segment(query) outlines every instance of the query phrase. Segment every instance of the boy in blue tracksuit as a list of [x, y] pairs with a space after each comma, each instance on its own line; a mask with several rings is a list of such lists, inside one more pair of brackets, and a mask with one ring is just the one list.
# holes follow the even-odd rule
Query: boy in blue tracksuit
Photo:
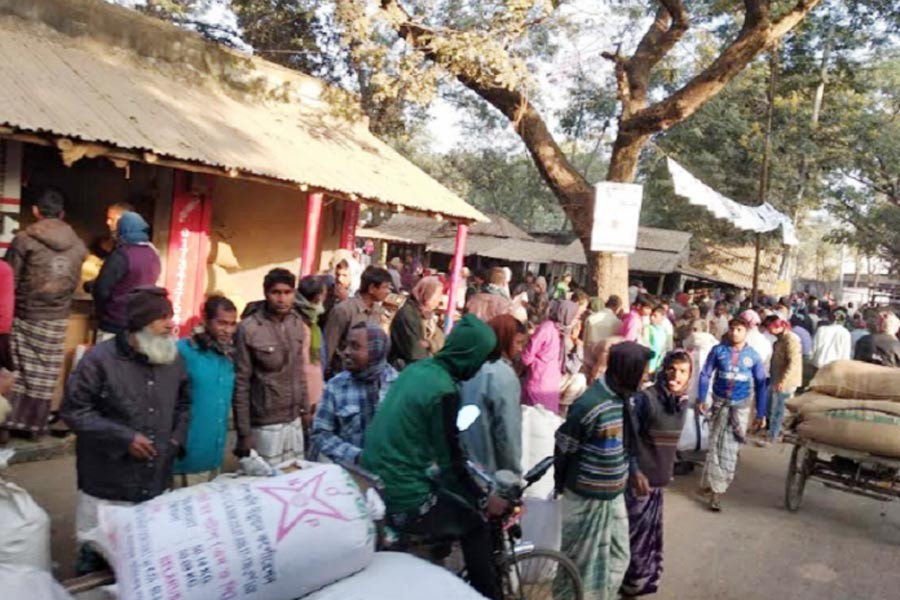
[[[730, 321], [728, 339], [712, 349], [699, 377], [699, 399], [705, 399], [712, 379], [712, 423], [708, 451], [702, 478], [702, 488], [711, 490], [710, 509], [717, 512], [721, 510], [721, 495], [725, 493], [734, 477], [740, 446], [744, 443], [750, 415], [751, 400], [755, 391], [756, 407], [756, 426], [764, 429], [767, 400], [766, 375], [764, 363], [758, 353], [745, 342], [750, 325], [744, 319], [736, 318]], [[709, 410], [707, 404], [698, 404], [698, 409], [702, 412]]]

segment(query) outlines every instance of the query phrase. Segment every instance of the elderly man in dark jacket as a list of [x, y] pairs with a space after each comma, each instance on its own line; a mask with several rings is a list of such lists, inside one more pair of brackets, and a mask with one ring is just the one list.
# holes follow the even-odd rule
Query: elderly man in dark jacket
[[[76, 452], [79, 495], [76, 516], [76, 527], [79, 537], [96, 526], [98, 507], [111, 504], [130, 504], [145, 501], [159, 495], [171, 486], [173, 461], [183, 453], [189, 420], [190, 397], [188, 376], [176, 348], [173, 334], [172, 307], [163, 288], [148, 286], [135, 289], [129, 296], [127, 307], [128, 321], [127, 331], [97, 345], [86, 354], [68, 380], [62, 410], [63, 419], [77, 435]], [[88, 548], [82, 548], [77, 570], [88, 573], [102, 564]]]

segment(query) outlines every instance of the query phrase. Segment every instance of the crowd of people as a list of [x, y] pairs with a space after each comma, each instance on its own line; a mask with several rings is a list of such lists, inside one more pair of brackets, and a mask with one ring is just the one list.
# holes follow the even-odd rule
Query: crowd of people
[[[362, 266], [349, 255], [337, 254], [328, 272], [299, 279], [286, 269], [271, 269], [261, 283], [262, 300], [248, 304], [240, 316], [234, 302], [218, 294], [206, 298], [201, 326], [177, 341], [167, 291], [155, 285], [160, 266], [144, 219], [121, 204], [109, 210], [116, 241], [92, 286], [101, 334], [68, 378], [59, 416], [77, 436], [78, 532], [96, 525], [98, 506], [142, 503], [170, 489], [212, 480], [221, 470], [227, 453], [275, 466], [298, 458], [360, 466], [382, 479], [388, 524], [402, 532], [460, 539], [471, 584], [488, 598], [499, 598], [488, 527], [478, 512], [497, 517], [510, 508], [500, 489], [485, 492], [465, 467], [470, 459], [489, 472], [522, 473], [522, 405], [558, 415], [562, 424], [556, 433], [555, 488], [562, 505], [562, 550], [578, 565], [589, 598], [631, 597], [656, 592], [662, 572], [663, 490], [671, 480], [688, 407], [709, 414], [712, 430], [701, 482], [716, 512], [736, 472], [740, 447], [757, 431], [768, 444], [779, 440], [785, 404], [817, 367], [849, 357], [900, 367], [899, 319], [888, 308], [841, 306], [803, 294], [753, 303], [745, 294], [700, 290], [654, 299], [636, 283], [629, 290], [628, 305], [619, 297], [592, 298], [576, 287], [569, 272], [551, 287], [544, 277], [529, 275], [515, 285], [508, 268], [495, 267], [483, 273], [464, 272], [453, 306], [448, 306], [449, 281], [412, 260], [393, 259], [385, 266]], [[0, 316], [0, 393], [13, 402], [3, 428], [39, 434], [46, 430], [52, 390], [62, 364], [62, 335], [86, 250], [63, 219], [63, 197], [48, 191], [35, 205], [36, 222], [17, 235], [0, 270], [5, 295]], [[481, 418], [461, 433], [455, 417], [463, 404], [479, 407]], [[76, 567], [82, 574], [99, 568], [103, 560], [84, 545]], [[448, 336], [442, 319], [457, 317]], [[234, 442], [229, 443], [229, 416], [233, 416]], [[463, 497], [476, 512], [453, 500]]]

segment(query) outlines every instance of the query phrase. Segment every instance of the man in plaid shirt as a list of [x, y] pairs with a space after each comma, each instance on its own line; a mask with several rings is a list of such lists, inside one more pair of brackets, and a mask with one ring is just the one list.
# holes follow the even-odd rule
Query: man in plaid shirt
[[381, 328], [361, 322], [349, 331], [344, 356], [346, 370], [339, 373], [327, 382], [314, 419], [311, 436], [312, 440], [310, 456], [311, 460], [323, 460], [323, 457], [335, 463], [357, 464], [362, 450], [365, 431], [374, 416], [376, 408], [385, 397], [390, 386], [399, 374], [386, 361], [389, 351], [389, 339]]

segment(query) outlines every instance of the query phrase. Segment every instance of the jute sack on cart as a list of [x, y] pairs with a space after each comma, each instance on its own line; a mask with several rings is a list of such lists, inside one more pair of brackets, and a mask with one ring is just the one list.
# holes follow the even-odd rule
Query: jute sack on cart
[[878, 401], [834, 398], [820, 395], [816, 398], [808, 399], [799, 410], [800, 422], [796, 430], [801, 437], [848, 449], [861, 451], [881, 456], [900, 458], [900, 403]]
[[261, 600], [281, 600], [301, 597], [367, 567], [374, 554], [375, 531], [363, 497], [347, 472], [335, 465], [313, 465], [294, 472], [273, 477], [224, 479], [167, 494], [132, 507], [102, 507], [99, 512], [99, 528], [90, 536], [110, 562], [117, 578], [119, 597], [125, 600], [137, 599], [184, 600], [216, 600], [234, 598]]
[[874, 400], [883, 400], [900, 402], [900, 369], [850, 360], [841, 360], [830, 363], [819, 370], [810, 383], [810, 390], [840, 398]]

